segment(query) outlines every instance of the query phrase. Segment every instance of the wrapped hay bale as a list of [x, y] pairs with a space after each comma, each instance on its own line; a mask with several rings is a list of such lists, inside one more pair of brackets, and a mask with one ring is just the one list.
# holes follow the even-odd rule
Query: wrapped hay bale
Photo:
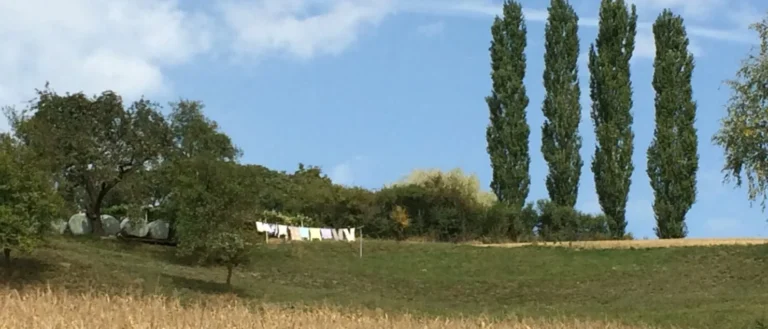
[[108, 215], [101, 215], [101, 221], [103, 229], [106, 235], [115, 235], [120, 232], [121, 228], [121, 223], [117, 219], [112, 216]]
[[78, 213], [69, 218], [68, 225], [70, 232], [74, 235], [81, 235], [88, 234], [92, 233], [92, 228], [91, 224], [89, 220], [84, 213]]
[[53, 232], [57, 234], [62, 235], [66, 232], [68, 225], [67, 221], [66, 221], [62, 219], [56, 219], [51, 222], [51, 227]]
[[163, 220], [156, 220], [151, 222], [147, 225], [149, 229], [149, 236], [154, 239], [168, 239], [170, 226], [169, 223]]
[[149, 228], [147, 224], [143, 220], [135, 221], [128, 218], [124, 218], [120, 224], [120, 229], [123, 234], [136, 237], [142, 237], [142, 238], [147, 236], [149, 232]]

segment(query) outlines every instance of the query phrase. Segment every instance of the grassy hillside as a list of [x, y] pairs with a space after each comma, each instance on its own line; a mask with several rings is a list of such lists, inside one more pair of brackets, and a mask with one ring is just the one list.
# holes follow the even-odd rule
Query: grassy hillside
[[[435, 315], [476, 315], [482, 313], [495, 316], [549, 317], [574, 316], [578, 318], [703, 328], [745, 328], [768, 316], [768, 282], [766, 258], [768, 249], [767, 245], [604, 250], [583, 250], [547, 247], [491, 248], [444, 244], [377, 242], [366, 242], [364, 259], [357, 258], [357, 245], [342, 243], [308, 243], [258, 246], [253, 252], [254, 262], [250, 268], [240, 270], [233, 279], [233, 292], [246, 299], [263, 302], [316, 304]], [[223, 284], [225, 270], [218, 268], [199, 268], [174, 259], [170, 247], [125, 244], [111, 241], [53, 239], [49, 245], [17, 261], [21, 271], [15, 274], [15, 283], [48, 283], [73, 290], [140, 291], [184, 297], [194, 297], [229, 291]]]

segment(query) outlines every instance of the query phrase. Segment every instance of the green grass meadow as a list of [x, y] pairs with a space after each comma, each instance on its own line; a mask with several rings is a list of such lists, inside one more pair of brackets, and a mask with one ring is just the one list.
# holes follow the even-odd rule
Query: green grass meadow
[[47, 245], [31, 254], [19, 256], [11, 284], [21, 287], [47, 284], [77, 291], [95, 290], [113, 292], [127, 291], [170, 295], [190, 299], [231, 292], [255, 302], [282, 303], [300, 306], [326, 305], [440, 316], [474, 316], [480, 314], [496, 317], [522, 316], [541, 317], [574, 317], [687, 328], [752, 328], [757, 321], [768, 319], [768, 245], [631, 249], [582, 250], [560, 247], [483, 248], [464, 245], [433, 243], [403, 243], [365, 240], [363, 259], [359, 258], [358, 243], [332, 242], [311, 242], [259, 245], [253, 250], [253, 264], [236, 270], [231, 289], [223, 284], [226, 274], [223, 268], [201, 266], [174, 257], [172, 247], [93, 239], [61, 238], [51, 239]]

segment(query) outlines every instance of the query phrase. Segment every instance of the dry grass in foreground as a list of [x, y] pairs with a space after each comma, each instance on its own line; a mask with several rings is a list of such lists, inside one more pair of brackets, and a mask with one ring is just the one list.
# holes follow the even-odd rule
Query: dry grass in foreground
[[617, 240], [595, 241], [579, 241], [569, 242], [565, 241], [557, 243], [553, 242], [540, 243], [512, 243], [490, 244], [473, 244], [477, 246], [488, 247], [519, 247], [532, 245], [547, 246], [561, 246], [590, 249], [606, 249], [637, 248], [656, 248], [673, 247], [696, 246], [740, 245], [751, 245], [768, 243], [768, 239], [756, 238], [740, 238], [718, 239], [698, 239], [689, 238], [685, 239], [668, 239], [662, 240], [658, 239], [648, 240]]
[[412, 329], [446, 328], [450, 329], [469, 328], [527, 329], [640, 329], [616, 324], [578, 321], [546, 321], [530, 320], [490, 323], [479, 319], [473, 320], [416, 319], [406, 316], [393, 317], [373, 312], [369, 314], [344, 314], [330, 309], [307, 311], [291, 310], [274, 307], [263, 307], [255, 312], [238, 302], [236, 298], [218, 297], [205, 305], [181, 306], [178, 301], [170, 298], [150, 297], [139, 298], [93, 294], [78, 295], [42, 290], [20, 294], [14, 290], [0, 289], [0, 329], [87, 328], [115, 328], [119, 329], [136, 328], [191, 329], [220, 328], [317, 328], [362, 329], [385, 328]]

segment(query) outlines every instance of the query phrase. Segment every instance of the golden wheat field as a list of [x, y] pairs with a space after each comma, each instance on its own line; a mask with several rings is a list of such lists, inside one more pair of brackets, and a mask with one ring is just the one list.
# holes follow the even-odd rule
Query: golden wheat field
[[560, 246], [589, 249], [610, 249], [633, 248], [656, 248], [675, 247], [698, 246], [737, 245], [751, 245], [768, 243], [768, 239], [758, 238], [740, 238], [718, 239], [705, 239], [688, 238], [684, 239], [677, 239], [629, 240], [584, 241], [566, 242], [545, 242], [523, 243], [476, 244], [472, 245], [484, 247], [518, 247], [534, 245], [545, 246]]
[[248, 307], [242, 304], [234, 297], [215, 297], [203, 304], [181, 306], [178, 300], [172, 298], [115, 296], [94, 293], [77, 295], [41, 289], [21, 294], [14, 290], [0, 289], [0, 329], [66, 329], [70, 328], [83, 329], [109, 328], [122, 329], [190, 329], [249, 328], [368, 329], [381, 328], [414, 329], [444, 328], [449, 329], [472, 328], [525, 329], [638, 329], [642, 328], [609, 323], [571, 320], [552, 321], [536, 320], [512, 320], [493, 322], [481, 319], [456, 320], [438, 319], [422, 319], [406, 316], [389, 316], [379, 312], [359, 313], [344, 313], [330, 309], [300, 310], [266, 306]]

